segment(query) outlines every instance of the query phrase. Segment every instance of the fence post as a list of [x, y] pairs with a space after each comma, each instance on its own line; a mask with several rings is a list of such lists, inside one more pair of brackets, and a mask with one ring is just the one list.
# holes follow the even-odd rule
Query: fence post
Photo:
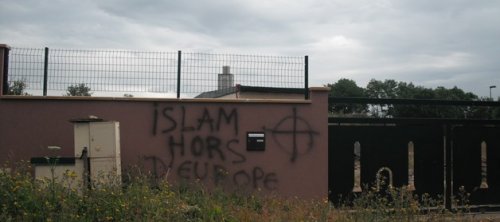
[[452, 160], [453, 156], [452, 155], [453, 144], [452, 143], [453, 127], [448, 124], [443, 124], [443, 136], [444, 160], [445, 158], [444, 165], [444, 175], [445, 179], [444, 183], [444, 198], [445, 208], [451, 211], [453, 206], [452, 201], [453, 190], [452, 181], [452, 169], [453, 165]]
[[49, 48], [47, 47], [45, 47], [44, 65], [44, 71], [43, 88], [43, 96], [47, 96], [47, 88], [48, 70], [48, 60]]
[[181, 98], [180, 97], [180, 91], [181, 75], [181, 52], [179, 49], [178, 54], [178, 61], [177, 78], [177, 99]]
[[9, 52], [10, 48], [8, 45], [4, 44], [0, 44], [0, 82], [1, 80], [0, 89], [0, 95], [4, 95], [8, 94], [8, 90], [9, 86], [8, 81], [8, 72], [9, 56]]
[[309, 99], [309, 95], [308, 78], [308, 57], [306, 54], [305, 59], [305, 79], [304, 83], [305, 81], [304, 91], [305, 99], [307, 100]]

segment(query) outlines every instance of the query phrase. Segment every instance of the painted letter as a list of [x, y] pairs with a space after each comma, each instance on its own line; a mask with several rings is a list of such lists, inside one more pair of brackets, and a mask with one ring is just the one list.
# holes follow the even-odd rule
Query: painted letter
[[208, 151], [209, 158], [212, 159], [213, 159], [214, 155], [213, 152], [216, 152], [222, 161], [226, 160], [225, 159], [224, 155], [220, 148], [221, 144], [220, 138], [219, 140], [218, 138], [212, 136], [208, 136], [206, 140], [206, 147]]
[[208, 123], [210, 128], [210, 132], [213, 132], [213, 119], [212, 119], [208, 110], [208, 109], [205, 108], [203, 114], [203, 116], [199, 119], [198, 120], [198, 125], [197, 129], [198, 131], [201, 130], [201, 129], [205, 123]]
[[203, 180], [207, 177], [208, 171], [208, 164], [206, 161], [204, 164], [204, 169], [203, 174], [200, 175], [199, 172], [199, 162], [195, 161], [197, 162], [194, 162], [194, 173], [197, 179], [199, 179]]
[[163, 130], [162, 132], [165, 133], [169, 132], [176, 129], [177, 123], [174, 118], [168, 115], [167, 111], [173, 111], [173, 108], [171, 107], [165, 107], [163, 110], [163, 115], [166, 119], [170, 120], [171, 124], [172, 125], [168, 128]]
[[226, 176], [228, 173], [227, 169], [225, 167], [218, 165], [214, 165], [213, 170], [214, 168], [214, 181], [215, 185], [219, 185], [226, 177]]
[[191, 152], [193, 156], [198, 157], [202, 155], [205, 148], [204, 147], [204, 143], [200, 136], [197, 136], [193, 138], [191, 144]]
[[235, 139], [231, 139], [233, 140], [228, 141], [227, 146], [226, 146], [229, 151], [235, 155], [239, 157], [239, 159], [237, 160], [233, 160], [232, 163], [235, 164], [242, 163], [246, 161], [246, 157], [242, 154], [237, 152], [237, 151], [232, 148], [231, 149], [231, 144], [235, 143], [238, 144], [239, 142], [239, 140]]
[[258, 187], [258, 181], [264, 179], [264, 175], [265, 175], [263, 170], [259, 167], [254, 167], [253, 172], [252, 170], [253, 182], [253, 186], [256, 190]]
[[240, 187], [249, 185], [251, 181], [250, 176], [243, 170], [241, 170], [237, 172], [233, 175], [233, 181], [235, 185]]
[[186, 126], [185, 124], [186, 114], [186, 110], [184, 106], [181, 107], [182, 113], [182, 117], [181, 126], [182, 124], [181, 130], [184, 132], [189, 131], [193, 131], [196, 129], [192, 126]]
[[189, 161], [185, 161], [179, 165], [177, 172], [179, 176], [180, 177], [184, 179], [189, 180], [190, 178], [191, 170], [191, 166], [192, 162], [188, 160]]
[[275, 173], [270, 173], [268, 174], [267, 174], [264, 180], [264, 187], [269, 190], [276, 190], [277, 188], [277, 184], [278, 182], [277, 177]]
[[226, 123], [226, 124], [230, 124], [232, 119], [233, 121], [233, 129], [236, 136], [238, 133], [238, 114], [236, 110], [237, 109], [232, 109], [230, 114], [228, 115], [222, 107], [220, 108], [219, 109], [219, 113], [216, 128], [218, 132], [220, 130], [221, 120], [224, 119]]
[[173, 135], [169, 137], [168, 145], [171, 157], [170, 163], [168, 164], [169, 168], [171, 168], [175, 159], [175, 147], [179, 147], [180, 149], [180, 155], [183, 156], [184, 156], [185, 153], [184, 148], [184, 136], [182, 133], [180, 140], [180, 142], [176, 143]]

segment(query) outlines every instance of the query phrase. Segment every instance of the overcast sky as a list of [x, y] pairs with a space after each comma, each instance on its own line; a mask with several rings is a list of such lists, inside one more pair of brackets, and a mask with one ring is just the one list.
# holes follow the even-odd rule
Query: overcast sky
[[[82, 0], [74, 1], [52, 0], [0, 0], [0, 42], [15, 47], [28, 47], [154, 50], [159, 51], [184, 50], [200, 52], [234, 53], [299, 56], [310, 55], [310, 85], [317, 86], [335, 82], [341, 78], [353, 79], [363, 88], [370, 79], [394, 79], [428, 87], [446, 86], [451, 87], [455, 86], [482, 96], [489, 96], [489, 85], [500, 85], [500, 1], [488, 0], [397, 0], [235, 0], [231, 1], [213, 0], [175, 0], [159, 1], [137, 0]], [[494, 98], [500, 96], [500, 87], [492, 90]]]

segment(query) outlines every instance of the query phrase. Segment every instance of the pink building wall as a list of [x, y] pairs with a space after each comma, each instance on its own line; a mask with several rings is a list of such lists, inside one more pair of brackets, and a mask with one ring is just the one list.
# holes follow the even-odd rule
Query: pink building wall
[[[262, 190], [268, 192], [275, 192], [282, 196], [295, 196], [307, 198], [326, 198], [328, 193], [328, 156], [327, 91], [323, 88], [311, 88], [311, 100], [258, 100], [164, 99], [47, 97], [0, 96], [0, 164], [49, 155], [46, 146], [52, 145], [61, 146], [60, 156], [72, 156], [74, 148], [73, 127], [69, 120], [94, 115], [107, 120], [119, 121], [121, 130], [121, 160], [123, 169], [133, 164], [141, 164], [156, 175], [164, 177], [168, 174], [167, 180], [175, 183], [185, 179], [192, 181], [199, 180], [209, 187], [217, 185], [227, 187]], [[265, 151], [247, 151], [246, 146], [247, 132], [265, 132], [266, 146]]]

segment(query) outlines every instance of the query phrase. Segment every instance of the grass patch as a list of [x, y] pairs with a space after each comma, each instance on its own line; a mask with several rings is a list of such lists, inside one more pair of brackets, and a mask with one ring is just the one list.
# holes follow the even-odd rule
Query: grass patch
[[[133, 169], [124, 175], [124, 182], [93, 184], [91, 189], [81, 190], [77, 187], [62, 186], [75, 177], [70, 171], [62, 179], [63, 183], [55, 182], [61, 180], [34, 180], [29, 165], [17, 166], [13, 172], [0, 172], [0, 221], [165, 221], [405, 221], [466, 220], [460, 213], [451, 213], [441, 207], [441, 203], [433, 200], [427, 196], [419, 197], [403, 189], [391, 189], [384, 193], [372, 190], [359, 194], [351, 200], [335, 207], [327, 199], [319, 200], [305, 200], [297, 198], [283, 198], [259, 193], [249, 194], [241, 194], [237, 192], [226, 192], [220, 189], [208, 191], [199, 184], [172, 186], [166, 181], [152, 179], [151, 175]], [[432, 211], [422, 212], [422, 207], [433, 207]]]

